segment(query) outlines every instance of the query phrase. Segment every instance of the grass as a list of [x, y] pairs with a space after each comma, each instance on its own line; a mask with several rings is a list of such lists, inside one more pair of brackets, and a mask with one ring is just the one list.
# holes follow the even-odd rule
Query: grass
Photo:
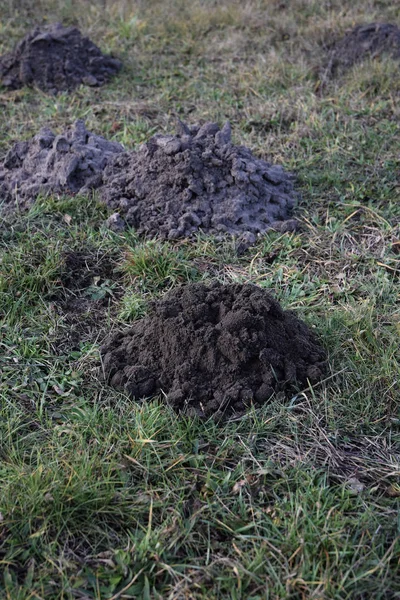
[[[299, 232], [265, 235], [250, 251], [238, 257], [233, 241], [219, 242], [203, 236], [176, 244], [138, 239], [134, 230], [116, 234], [103, 227], [107, 212], [94, 198], [40, 198], [30, 212], [0, 220], [0, 597], [10, 599], [196, 599], [391, 599], [400, 598], [399, 293], [399, 65], [389, 58], [364, 63], [322, 86], [318, 75], [323, 55], [332, 41], [355, 23], [375, 20], [399, 23], [400, 9], [390, 0], [322, 1], [181, 2], [78, 2], [6, 0], [0, 30], [0, 54], [37, 21], [57, 19], [81, 27], [98, 45], [123, 57], [124, 71], [108, 86], [49, 97], [35, 90], [1, 91], [0, 155], [15, 141], [33, 135], [42, 124], [60, 130], [77, 118], [84, 118], [88, 128], [133, 148], [156, 132], [171, 132], [177, 116], [186, 121], [230, 119], [235, 139], [263, 157], [296, 172], [302, 196], [297, 212], [303, 225]], [[276, 396], [263, 408], [224, 425], [176, 416], [159, 397], [139, 405], [101, 383], [97, 350], [107, 332], [144, 316], [149, 302], [180, 282], [200, 280], [251, 281], [272, 291], [285, 308], [293, 310], [317, 331], [329, 354], [331, 372], [325, 381], [290, 398]]]
[[135, 244], [133, 248], [128, 246], [126, 252], [126, 257], [122, 268], [133, 280], [137, 281], [140, 286], [150, 290], [154, 290], [189, 282], [195, 278], [197, 273], [195, 268], [186, 257], [184, 252], [180, 249], [171, 250], [166, 244], [152, 241]]

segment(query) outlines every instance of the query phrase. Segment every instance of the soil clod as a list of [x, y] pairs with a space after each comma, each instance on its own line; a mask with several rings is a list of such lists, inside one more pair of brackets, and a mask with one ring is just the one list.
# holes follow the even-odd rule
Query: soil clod
[[269, 229], [294, 230], [297, 222], [289, 218], [297, 197], [293, 184], [293, 177], [281, 167], [256, 158], [247, 147], [232, 145], [230, 124], [226, 123], [221, 130], [216, 123], [206, 123], [201, 126], [188, 126], [179, 121], [177, 135], [155, 135], [136, 152], [126, 152], [109, 162], [105, 170], [101, 198], [116, 213], [120, 214], [126, 222], [147, 236], [174, 239], [191, 236], [199, 231], [221, 236], [227, 234], [244, 237], [249, 243], [253, 243], [257, 235]]
[[112, 335], [101, 348], [104, 372], [111, 385], [123, 390], [136, 399], [153, 396], [163, 390], [169, 403], [175, 410], [206, 417], [219, 417], [242, 413], [253, 404], [258, 406], [267, 402], [275, 392], [318, 381], [326, 371], [326, 357], [325, 352], [309, 328], [292, 313], [284, 310], [266, 291], [254, 285], [215, 283], [209, 286], [199, 283], [183, 286], [171, 291], [160, 300], [153, 303], [148, 315], [123, 332]]
[[100, 86], [105, 83], [121, 69], [122, 63], [117, 59], [103, 54], [97, 46], [90, 40], [82, 35], [76, 27], [64, 27], [59, 22], [43, 27], [37, 27], [27, 34], [17, 45], [13, 51], [0, 57], [0, 80], [7, 89], [16, 89], [26, 86], [35, 86], [46, 92], [55, 94], [61, 91], [70, 91], [82, 84], [93, 86]]
[[59, 135], [54, 134], [49, 128], [43, 128], [30, 141], [18, 142], [10, 149], [0, 167], [0, 195], [4, 210], [24, 209], [30, 206], [39, 194], [73, 194], [87, 192], [90, 188], [97, 187], [101, 182], [104, 169], [111, 156], [123, 151], [123, 147], [118, 143], [109, 141], [100, 136], [90, 133], [86, 129], [83, 121], [77, 120], [72, 127]]

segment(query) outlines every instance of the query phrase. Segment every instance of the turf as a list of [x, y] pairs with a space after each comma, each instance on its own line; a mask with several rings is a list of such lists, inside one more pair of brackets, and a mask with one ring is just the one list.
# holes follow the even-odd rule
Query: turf
[[[231, 120], [235, 141], [296, 173], [302, 195], [299, 211], [302, 227], [298, 233], [268, 233], [251, 250], [239, 255], [232, 241], [221, 243], [207, 237], [177, 244], [140, 240], [133, 230], [115, 234], [102, 225], [108, 214], [95, 198], [39, 198], [29, 214], [16, 214], [0, 221], [0, 595], [8, 599], [252, 599], [400, 599], [399, 333], [400, 211], [398, 179], [400, 140], [398, 123], [400, 83], [398, 63], [389, 58], [360, 64], [333, 81], [321, 82], [318, 68], [329, 44], [356, 23], [371, 21], [400, 22], [400, 8], [390, 0], [321, 1], [235, 1], [73, 2], [8, 0], [2, 8], [0, 54], [37, 22], [57, 20], [76, 25], [106, 52], [115, 52], [126, 67], [107, 87], [51, 97], [35, 90], [0, 91], [0, 156], [18, 139], [27, 139], [43, 124], [60, 131], [77, 118], [84, 118], [89, 129], [134, 148], [155, 132], [172, 132], [175, 120]], [[180, 282], [208, 280], [253, 282], [272, 291], [285, 309], [291, 309], [317, 331], [329, 353], [331, 372], [324, 382], [288, 398], [276, 396], [263, 408], [224, 425], [176, 416], [159, 397], [140, 406], [100, 382], [98, 347], [108, 331], [120, 328], [145, 314], [149, 302]]]

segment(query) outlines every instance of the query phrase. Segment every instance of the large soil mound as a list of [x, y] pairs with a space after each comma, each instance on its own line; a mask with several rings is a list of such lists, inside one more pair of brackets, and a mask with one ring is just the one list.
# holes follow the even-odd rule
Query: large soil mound
[[169, 292], [163, 299], [153, 304], [149, 314], [126, 331], [112, 336], [101, 348], [105, 373], [111, 384], [136, 398], [150, 397], [162, 390], [175, 410], [203, 416], [219, 416], [241, 413], [252, 404], [260, 405], [268, 401], [274, 391], [290, 388], [295, 384], [306, 385], [307, 381], [316, 382], [325, 372], [325, 353], [307, 326], [290, 312], [285, 312], [268, 293], [254, 285], [225, 285], [218, 283], [209, 286], [200, 283], [186, 285]]
[[231, 141], [231, 130], [228, 122], [221, 130], [215, 123], [189, 127], [179, 122], [177, 136], [156, 135], [140, 148], [138, 152], [128, 152], [117, 157], [105, 168], [104, 183], [101, 193], [103, 201], [123, 217], [142, 234], [170, 239], [190, 236], [200, 230], [207, 233], [220, 234], [244, 235], [253, 242], [257, 234], [272, 228], [287, 230], [295, 228], [295, 221], [288, 220], [296, 198], [293, 186], [293, 176], [287, 173], [279, 166], [275, 166], [254, 157], [249, 148], [234, 146]]
[[13, 51], [0, 57], [0, 79], [3, 85], [11, 89], [16, 89], [25, 85], [37, 87], [47, 92], [54, 93], [65, 90], [71, 90], [82, 84], [93, 86], [101, 86], [120, 70], [122, 63], [117, 59], [102, 54], [99, 48], [87, 38], [83, 37], [78, 29], [74, 27], [64, 27], [59, 23], [42, 27], [37, 27], [26, 35], [18, 44]]
[[361, 25], [356, 27], [350, 31], [340, 40], [334, 46], [330, 55], [327, 70], [328, 75], [335, 75], [346, 70], [356, 63], [369, 57], [375, 58], [384, 54], [388, 54], [395, 58], [400, 59], [400, 30], [396, 25], [390, 24], [385, 24], [374, 23], [366, 25]]
[[117, 153], [122, 152], [123, 148], [120, 144], [108, 141], [87, 131], [83, 121], [76, 121], [72, 127], [60, 135], [55, 135], [49, 128], [43, 128], [30, 141], [18, 142], [10, 149], [0, 167], [0, 202], [4, 210], [13, 210], [17, 206], [22, 210], [34, 202], [38, 194], [59, 193], [83, 193], [92, 187], [96, 187], [101, 183], [103, 171], [109, 159]]

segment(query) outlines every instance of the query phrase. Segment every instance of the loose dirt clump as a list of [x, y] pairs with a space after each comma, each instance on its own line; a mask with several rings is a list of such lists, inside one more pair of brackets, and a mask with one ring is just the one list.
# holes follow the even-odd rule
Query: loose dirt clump
[[210, 286], [197, 283], [183, 286], [170, 292], [162, 299], [152, 304], [149, 314], [126, 331], [112, 335], [101, 348], [104, 372], [111, 385], [138, 399], [156, 394], [162, 390], [166, 395], [169, 403], [174, 409], [203, 417], [242, 414], [251, 404], [262, 405], [278, 390], [285, 390], [319, 380], [327, 369], [325, 352], [307, 326], [290, 312], [283, 311], [277, 301], [259, 287], [252, 285], [214, 283]]
[[122, 63], [117, 59], [110, 56], [103, 55], [99, 48], [87, 38], [83, 37], [78, 29], [74, 27], [64, 27], [59, 23], [41, 27], [37, 27], [26, 35], [18, 44], [13, 51], [0, 57], [0, 79], [3, 85], [10, 89], [17, 89], [25, 86], [35, 86], [44, 91], [55, 94], [61, 91], [70, 91], [82, 84], [93, 86], [99, 86], [105, 83], [121, 69]]
[[87, 192], [90, 188], [98, 186], [102, 180], [102, 175], [107, 163], [112, 156], [123, 151], [123, 147], [118, 143], [108, 141], [102, 137], [91, 133], [87, 131], [83, 121], [78, 120], [70, 129], [59, 135], [54, 134], [49, 128], [43, 128], [30, 141], [18, 142], [10, 149], [0, 167], [0, 196], [3, 210], [25, 209], [33, 203], [39, 194], [73, 194]]
[[255, 241], [256, 235], [269, 229], [292, 230], [296, 227], [296, 221], [288, 220], [297, 196], [293, 186], [293, 176], [285, 172], [281, 166], [274, 166], [260, 159], [256, 159], [248, 148], [233, 145], [231, 141], [231, 128], [227, 122], [221, 130], [215, 123], [189, 127], [179, 122], [177, 136], [156, 135], [141, 147], [138, 152], [127, 152], [117, 157], [106, 166], [101, 196], [104, 202], [114, 210], [114, 216], [120, 215], [141, 234], [169, 239], [188, 237], [199, 231], [220, 235], [244, 236], [251, 242]]
[[351, 30], [340, 40], [334, 45], [331, 51], [326, 71], [327, 76], [334, 76], [348, 69], [355, 64], [369, 57], [374, 58], [379, 57], [383, 54], [388, 54], [397, 59], [400, 59], [400, 30], [396, 25], [390, 24], [373, 23], [366, 25], [360, 25]]

